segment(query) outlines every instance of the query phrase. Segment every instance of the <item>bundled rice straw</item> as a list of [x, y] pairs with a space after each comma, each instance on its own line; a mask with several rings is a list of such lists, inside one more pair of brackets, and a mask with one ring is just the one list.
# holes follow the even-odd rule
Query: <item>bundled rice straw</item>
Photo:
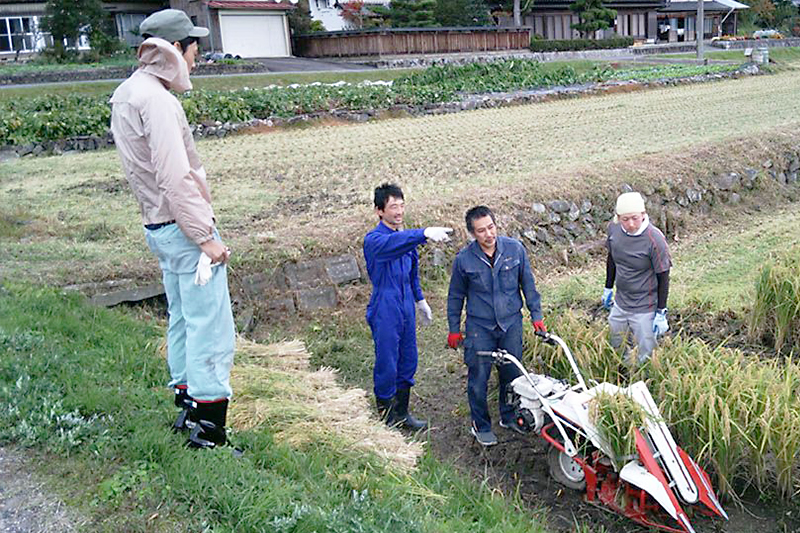
[[316, 441], [329, 439], [331, 434], [348, 447], [372, 453], [386, 461], [389, 467], [403, 472], [413, 470], [417, 459], [423, 452], [419, 442], [409, 442], [398, 432], [389, 429], [374, 416], [367, 400], [367, 393], [360, 388], [343, 389], [337, 382], [335, 369], [323, 368], [313, 372], [308, 370], [309, 355], [303, 343], [297, 340], [269, 345], [262, 345], [239, 338], [237, 342], [236, 363], [232, 372], [231, 379], [235, 394], [230, 406], [229, 423], [237, 429], [251, 429], [266, 422], [281, 428], [274, 437], [294, 446], [309, 444]]

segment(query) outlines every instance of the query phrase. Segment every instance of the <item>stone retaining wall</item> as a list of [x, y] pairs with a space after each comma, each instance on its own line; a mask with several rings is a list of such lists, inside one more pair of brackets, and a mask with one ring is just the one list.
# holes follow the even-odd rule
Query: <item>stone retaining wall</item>
[[[800, 148], [773, 159], [764, 160], [759, 167], [723, 171], [691, 180], [667, 178], [639, 190], [646, 198], [647, 211], [652, 221], [670, 240], [693, 229], [689, 226], [695, 216], [719, 211], [747, 202], [764, 202], [795, 201], [799, 199]], [[271, 271], [252, 272], [240, 277], [234, 274], [230, 277], [235, 311], [239, 331], [248, 331], [259, 321], [336, 308], [349, 286], [368, 284], [363, 255], [357, 253], [287, 262]], [[502, 214], [504, 233], [522, 241], [538, 265], [557, 263], [570, 266], [586, 264], [593, 255], [604, 255], [606, 227], [611, 219], [614, 200], [618, 194], [632, 190], [631, 186], [623, 183], [616, 187], [596, 191], [589, 196], [554, 198], [533, 203], [528, 208]], [[120, 279], [119, 281], [71, 286], [67, 289], [82, 291], [96, 305], [114, 305], [126, 301], [136, 301], [162, 295], [163, 290], [158, 283], [141, 286]], [[449, 244], [446, 248], [422, 246], [419, 250], [423, 269], [433, 266], [448, 269], [454, 255], [466, 242]]]
[[[759, 168], [746, 168], [742, 171], [724, 171], [690, 181], [670, 178], [639, 191], [645, 196], [648, 213], [652, 221], [670, 240], [691, 230], [690, 224], [694, 216], [723, 210], [764, 196], [794, 201], [800, 199], [798, 176], [800, 169], [800, 150], [785, 153], [779, 160], [764, 160]], [[628, 184], [621, 184], [614, 190], [602, 190], [583, 198], [556, 198], [531, 204], [530, 208], [504, 214], [504, 229], [507, 234], [522, 241], [531, 255], [541, 264], [558, 262], [566, 266], [586, 264], [592, 255], [605, 255], [606, 227], [611, 219], [614, 202], [618, 194], [633, 190]], [[268, 320], [272, 316], [336, 307], [343, 285], [368, 283], [362, 255], [358, 254], [308, 260], [284, 264], [272, 274], [260, 273], [245, 277], [240, 285], [239, 307], [244, 309], [248, 328], [254, 314]], [[444, 251], [438, 247], [420, 247], [421, 265], [443, 267], [448, 270], [455, 252], [466, 243], [454, 243]]]
[[754, 39], [738, 41], [715, 41], [711, 46], [724, 49], [738, 49], [767, 47], [771, 48], [792, 47], [800, 46], [800, 38], [787, 38], [783, 39]]

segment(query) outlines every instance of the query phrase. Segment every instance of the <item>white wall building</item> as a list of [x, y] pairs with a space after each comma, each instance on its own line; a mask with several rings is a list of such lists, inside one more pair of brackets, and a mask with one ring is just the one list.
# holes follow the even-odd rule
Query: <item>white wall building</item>
[[[347, 0], [309, 0], [310, 13], [312, 20], [318, 21], [322, 23], [326, 31], [337, 31], [358, 29], [346, 21], [341, 15], [342, 11], [341, 6]], [[364, 6], [368, 9], [370, 5], [375, 5], [388, 6], [390, 2], [387, 0], [364, 0]]]

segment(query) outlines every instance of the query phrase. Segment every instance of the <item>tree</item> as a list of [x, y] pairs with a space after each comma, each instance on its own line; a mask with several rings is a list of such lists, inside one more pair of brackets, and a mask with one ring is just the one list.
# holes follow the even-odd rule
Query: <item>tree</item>
[[342, 9], [341, 14], [342, 18], [352, 27], [356, 29], [362, 29], [364, 26], [364, 21], [366, 14], [364, 8], [364, 4], [363, 0], [351, 0], [351, 1], [340, 4]]
[[313, 21], [310, 15], [309, 0], [299, 0], [294, 9], [289, 11], [288, 18], [290, 30], [292, 35], [297, 35], [309, 33], [313, 31], [321, 31], [314, 29]]
[[617, 14], [615, 10], [604, 7], [601, 0], [576, 0], [570, 5], [570, 9], [579, 17], [579, 22], [571, 24], [571, 28], [580, 32], [582, 38], [590, 38], [595, 31], [606, 29], [612, 27]]
[[101, 47], [105, 46], [116, 48], [111, 41], [112, 37], [108, 34], [110, 18], [103, 8], [101, 0], [48, 0], [45, 6], [45, 13], [42, 26], [45, 31], [50, 33], [53, 39], [55, 57], [61, 59], [67, 58], [67, 46], [76, 46], [81, 36], [85, 35], [89, 37], [90, 43], [94, 41]]
[[432, 27], [438, 25], [434, 15], [435, 4], [435, 0], [393, 0], [388, 8], [376, 5], [371, 8], [376, 14], [382, 17], [387, 25], [393, 27]]
[[482, 26], [487, 26], [492, 24], [488, 7], [485, 0], [437, 0], [434, 10], [434, 16], [437, 23], [443, 26], [457, 27]]
[[750, 11], [754, 18], [756, 23], [763, 27], [767, 27], [772, 25], [776, 8], [775, 4], [770, 0], [752, 0], [750, 3], [751, 9]]

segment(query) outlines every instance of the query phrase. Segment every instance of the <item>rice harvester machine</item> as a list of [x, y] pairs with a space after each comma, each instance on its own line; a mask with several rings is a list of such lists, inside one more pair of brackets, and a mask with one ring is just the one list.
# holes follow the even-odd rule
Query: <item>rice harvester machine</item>
[[[559, 483], [574, 490], [585, 491], [585, 500], [589, 503], [606, 507], [644, 526], [677, 533], [695, 533], [686, 510], [728, 519], [727, 514], [718, 501], [708, 475], [675, 441], [660, 415], [658, 407], [643, 380], [622, 388], [610, 383], [595, 383], [588, 387], [567, 344], [559, 336], [549, 333], [537, 333], [545, 343], [560, 347], [568, 359], [576, 384], [544, 375], [528, 373], [516, 356], [505, 351], [479, 352], [481, 356], [492, 358], [495, 364], [514, 364], [523, 374], [512, 382], [509, 393], [517, 409], [516, 424], [524, 431], [539, 434], [550, 444], [547, 457], [551, 476]], [[601, 393], [626, 395], [643, 409], [646, 415], [644, 426], [634, 429], [636, 453], [632, 456], [615, 457], [611, 447], [590, 418], [589, 403]]]

